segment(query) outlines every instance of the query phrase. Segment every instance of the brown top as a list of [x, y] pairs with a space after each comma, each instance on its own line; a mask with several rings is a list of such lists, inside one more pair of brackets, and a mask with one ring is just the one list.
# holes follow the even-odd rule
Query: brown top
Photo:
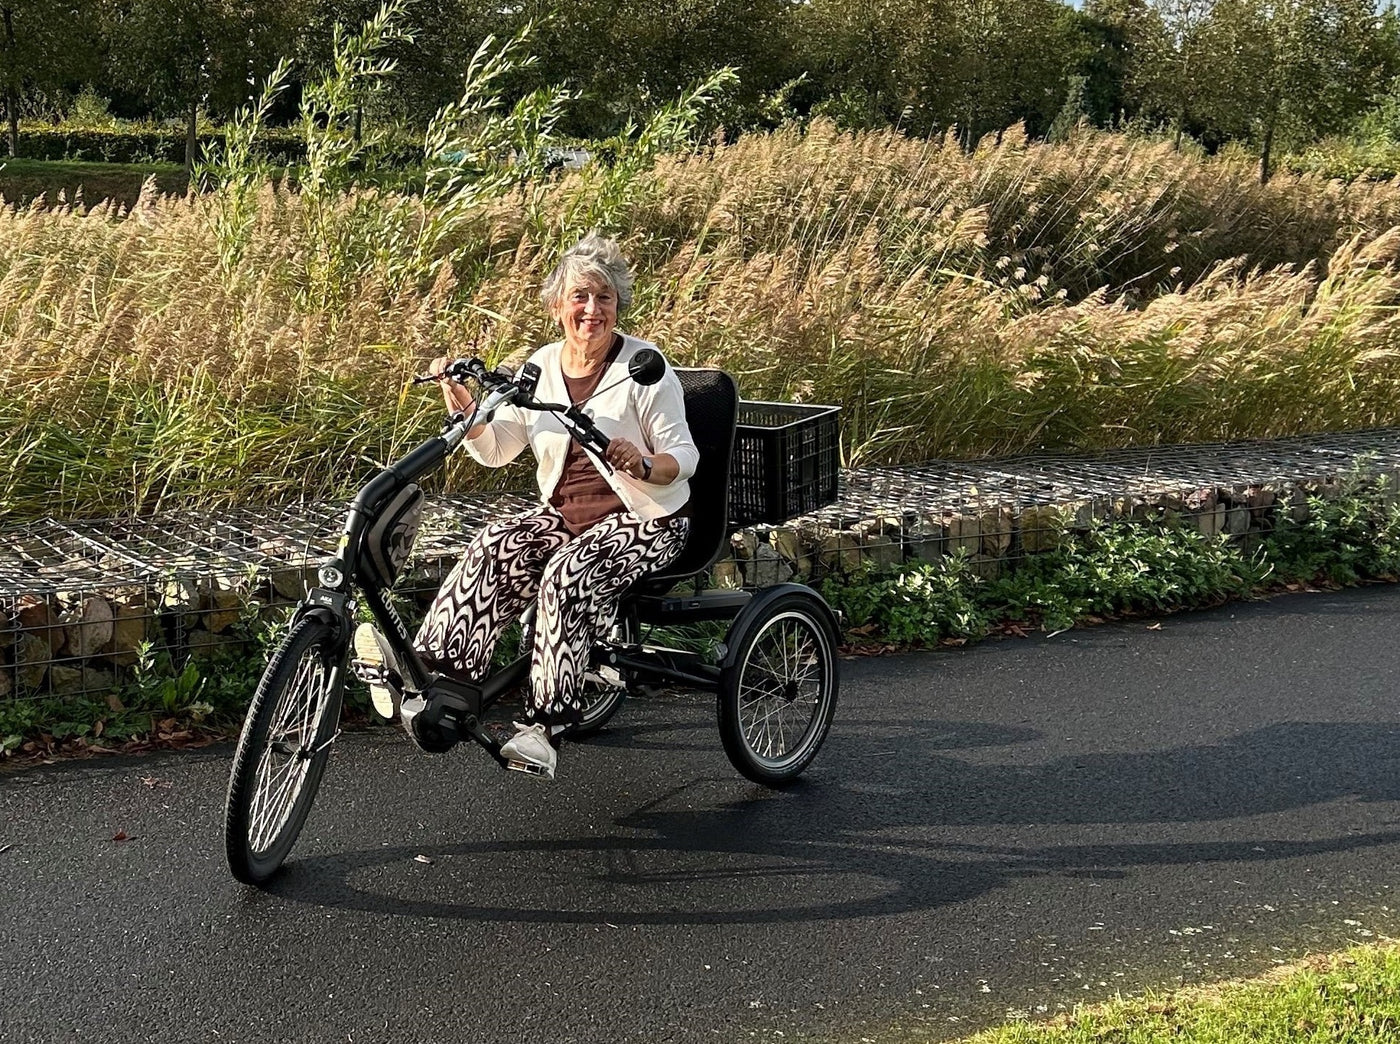
[[[571, 439], [562, 474], [550, 499], [550, 504], [560, 512], [569, 530], [575, 537], [607, 516], [624, 510], [625, 506], [576, 439]], [[571, 403], [577, 404], [593, 394], [601, 380], [603, 374], [618, 355], [621, 341], [617, 339], [605, 360], [592, 375], [577, 378], [563, 375]]]

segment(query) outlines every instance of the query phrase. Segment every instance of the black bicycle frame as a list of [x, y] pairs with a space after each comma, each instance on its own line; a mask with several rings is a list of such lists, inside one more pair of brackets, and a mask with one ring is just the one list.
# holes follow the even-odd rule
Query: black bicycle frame
[[[374, 476], [352, 500], [335, 555], [318, 572], [322, 585], [309, 592], [301, 610], [305, 614], [323, 614], [348, 632], [353, 618], [352, 590], [356, 587], [397, 658], [406, 691], [425, 699], [424, 720], [458, 739], [470, 736], [504, 765], [499, 743], [481, 730], [481, 714], [528, 677], [532, 659], [528, 651], [478, 683], [461, 680], [429, 668], [413, 644], [406, 625], [385, 595], [383, 584], [365, 566], [365, 536], [380, 511], [403, 489], [437, 468], [461, 445], [479, 414], [452, 414], [441, 433], [428, 439]], [[630, 672], [643, 682], [676, 683], [715, 692], [721, 672], [697, 653], [637, 645], [611, 647], [600, 660]], [[649, 622], [677, 623], [730, 618], [750, 602], [751, 594], [741, 591], [706, 591], [693, 595], [642, 595], [635, 602]], [[606, 439], [577, 408], [531, 401], [523, 407], [554, 412], [587, 451], [602, 461]]]

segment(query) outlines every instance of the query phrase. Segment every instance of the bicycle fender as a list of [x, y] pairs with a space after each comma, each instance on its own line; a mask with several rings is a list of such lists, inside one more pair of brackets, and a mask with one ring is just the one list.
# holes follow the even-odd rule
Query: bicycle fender
[[826, 617], [839, 644], [842, 632], [838, 616], [816, 590], [804, 584], [789, 582], [761, 589], [745, 607], [736, 616], [726, 635], [725, 652], [718, 665], [721, 670], [732, 668], [737, 661], [737, 652], [728, 641], [728, 635], [732, 634], [747, 620], [760, 617], [767, 614], [772, 603], [785, 595], [798, 594], [814, 606], [820, 607], [820, 611]]

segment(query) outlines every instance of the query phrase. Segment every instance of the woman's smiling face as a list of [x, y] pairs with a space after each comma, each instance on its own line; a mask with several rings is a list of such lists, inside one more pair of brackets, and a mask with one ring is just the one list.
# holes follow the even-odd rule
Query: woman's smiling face
[[618, 304], [616, 291], [605, 281], [587, 276], [582, 276], [568, 282], [561, 301], [555, 308], [555, 315], [570, 346], [591, 356], [610, 345], [617, 319]]

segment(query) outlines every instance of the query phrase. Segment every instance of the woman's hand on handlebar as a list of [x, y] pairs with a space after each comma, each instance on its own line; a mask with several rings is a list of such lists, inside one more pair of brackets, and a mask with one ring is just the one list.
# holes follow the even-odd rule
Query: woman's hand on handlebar
[[[679, 472], [679, 465], [669, 453], [649, 455], [630, 441], [618, 437], [610, 440], [605, 458], [614, 469], [622, 472], [634, 479], [660, 485], [668, 484], [675, 479]], [[651, 461], [650, 471], [643, 465], [643, 459], [649, 457]]]
[[449, 413], [460, 412], [469, 416], [476, 407], [473, 397], [465, 386], [445, 376], [447, 368], [453, 360], [448, 356], [442, 356], [433, 360], [429, 365], [429, 374], [438, 380]]

